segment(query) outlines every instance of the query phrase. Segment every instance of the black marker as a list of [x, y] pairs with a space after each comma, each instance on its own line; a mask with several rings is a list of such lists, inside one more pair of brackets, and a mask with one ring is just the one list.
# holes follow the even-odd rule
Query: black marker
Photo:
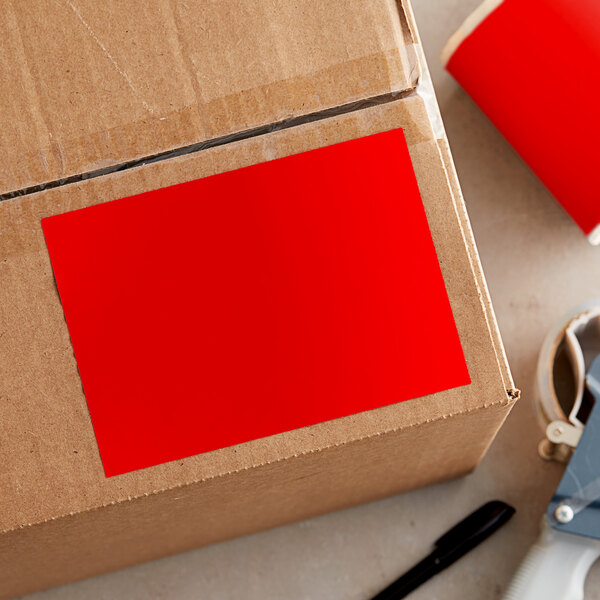
[[384, 590], [375, 596], [372, 600], [398, 600], [405, 597], [426, 581], [452, 564], [490, 536], [511, 518], [515, 512], [514, 508], [500, 501], [491, 501], [481, 507], [455, 526], [436, 541], [433, 552]]

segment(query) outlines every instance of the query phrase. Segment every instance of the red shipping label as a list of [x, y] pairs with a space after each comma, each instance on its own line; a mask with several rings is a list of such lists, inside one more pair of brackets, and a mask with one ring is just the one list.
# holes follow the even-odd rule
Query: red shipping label
[[402, 130], [395, 130], [43, 219], [42, 225], [106, 475], [111, 476], [468, 384], [469, 376]]
[[459, 45], [448, 61], [447, 69], [466, 90], [570, 214], [593, 243], [600, 243], [600, 170], [597, 163], [600, 122], [598, 108], [600, 101], [600, 0], [503, 0]]

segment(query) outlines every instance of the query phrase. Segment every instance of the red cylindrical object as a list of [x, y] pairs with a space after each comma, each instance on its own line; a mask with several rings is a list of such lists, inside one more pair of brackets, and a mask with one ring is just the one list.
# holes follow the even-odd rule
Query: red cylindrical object
[[494, 123], [578, 224], [592, 243], [600, 243], [600, 154], [598, 148], [600, 135], [600, 0], [502, 0], [486, 14], [480, 10], [481, 20], [471, 18], [465, 25], [463, 40], [458, 33], [449, 44], [449, 56], [446, 67]]

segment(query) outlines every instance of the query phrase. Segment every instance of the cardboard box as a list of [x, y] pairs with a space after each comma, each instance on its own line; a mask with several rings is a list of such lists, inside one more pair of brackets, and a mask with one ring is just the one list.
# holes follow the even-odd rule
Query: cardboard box
[[[280, 2], [250, 6], [241, 2], [137, 3], [123, 11], [117, 3], [3, 3], [2, 37], [7, 40], [0, 97], [2, 141], [0, 223], [0, 420], [2, 435], [0, 452], [0, 598], [8, 598], [404, 491], [468, 473], [477, 465], [517, 397], [507, 363], [410, 10], [404, 2], [347, 0], [331, 5], [312, 1]], [[40, 222], [42, 218], [396, 128], [404, 132], [471, 380], [471, 384], [113, 477], [105, 476]]]

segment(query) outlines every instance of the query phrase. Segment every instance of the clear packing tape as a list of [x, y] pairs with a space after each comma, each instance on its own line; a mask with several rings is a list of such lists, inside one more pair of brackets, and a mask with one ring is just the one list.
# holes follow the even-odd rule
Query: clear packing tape
[[537, 371], [537, 388], [539, 413], [544, 426], [553, 421], [560, 420], [566, 421], [577, 427], [583, 427], [583, 420], [589, 413], [589, 406], [584, 405], [585, 376], [594, 358], [600, 354], [600, 299], [581, 304], [565, 315], [546, 337], [539, 357]]
[[[113, 0], [104, 3], [101, 12], [91, 0], [83, 0], [76, 5], [42, 0], [31, 8], [0, 0], [0, 6], [6, 14], [4, 37], [8, 49], [3, 89], [0, 93], [0, 128], [4, 133], [2, 147], [6, 158], [0, 166], [0, 198], [4, 200], [253, 137], [389, 102], [414, 93], [420, 74], [410, 7], [394, 0], [365, 3], [361, 0], [346, 0], [338, 5], [324, 5], [316, 0], [294, 4], [282, 0], [240, 8], [234, 3], [172, 3], [168, 11], [134, 11], [125, 16]], [[103, 17], [120, 14], [119, 25]]]
[[0, 193], [0, 201], [87, 180], [137, 167], [184, 156], [212, 148], [327, 119], [391, 102], [417, 94], [423, 101], [430, 119], [434, 135], [438, 139], [445, 137], [443, 126], [429, 71], [421, 66], [426, 64], [422, 48], [419, 44], [407, 44], [399, 48], [411, 84], [411, 88], [365, 98], [311, 113], [290, 116], [281, 120], [252, 128], [238, 131], [229, 134], [183, 146], [177, 149], [167, 150], [148, 156], [79, 173], [16, 190]]
[[446, 138], [445, 130], [429, 69], [426, 66], [426, 59], [421, 44], [414, 45], [415, 53], [418, 58], [418, 63], [424, 66], [418, 78], [415, 90], [417, 95], [424, 101], [430, 120], [435, 138], [439, 140]]

